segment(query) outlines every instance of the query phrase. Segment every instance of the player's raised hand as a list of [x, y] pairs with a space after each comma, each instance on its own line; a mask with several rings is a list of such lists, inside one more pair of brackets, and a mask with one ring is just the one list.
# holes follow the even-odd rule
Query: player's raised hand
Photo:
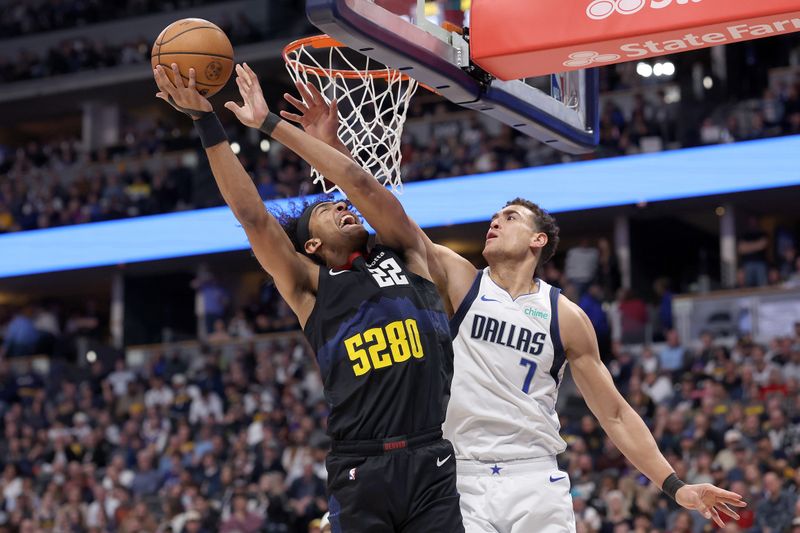
[[176, 63], [171, 64], [175, 82], [173, 83], [167, 75], [163, 66], [159, 65], [154, 69], [155, 80], [160, 90], [156, 95], [180, 111], [190, 116], [195, 120], [199, 118], [205, 113], [213, 111], [211, 103], [196, 90], [196, 74], [194, 68], [190, 68], [188, 86], [184, 81]]
[[236, 82], [243, 100], [243, 104], [241, 106], [231, 101], [225, 102], [224, 107], [234, 113], [239, 121], [246, 126], [258, 129], [263, 123], [269, 112], [269, 108], [265, 100], [258, 78], [252, 69], [245, 63], [236, 65]]
[[726, 527], [720, 516], [721, 512], [737, 521], [740, 517], [732, 507], [743, 507], [747, 505], [739, 494], [721, 489], [708, 483], [685, 485], [678, 490], [675, 496], [677, 503], [686, 509], [699, 511], [707, 519], [712, 519], [721, 528]]
[[286, 111], [281, 111], [280, 114], [283, 118], [300, 124], [306, 132], [318, 139], [331, 145], [338, 141], [338, 132], [339, 120], [337, 102], [334, 98], [329, 104], [313, 84], [299, 81], [295, 83], [302, 100], [298, 99], [290, 94], [284, 94], [284, 98], [297, 109], [300, 114], [291, 113]]

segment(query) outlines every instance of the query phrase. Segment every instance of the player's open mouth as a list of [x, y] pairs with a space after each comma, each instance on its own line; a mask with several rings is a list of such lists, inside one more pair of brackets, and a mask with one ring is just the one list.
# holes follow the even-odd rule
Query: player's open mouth
[[357, 222], [354, 216], [349, 214], [347, 214], [342, 216], [339, 222], [339, 227], [342, 228], [346, 226], [347, 225], [352, 225], [357, 223]]

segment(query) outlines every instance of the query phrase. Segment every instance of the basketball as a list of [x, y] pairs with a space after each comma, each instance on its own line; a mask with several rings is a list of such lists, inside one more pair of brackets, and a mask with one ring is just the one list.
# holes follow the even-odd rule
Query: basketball
[[197, 18], [185, 18], [170, 24], [159, 34], [152, 48], [151, 63], [153, 68], [160, 64], [166, 69], [166, 73], [174, 84], [173, 73], [171, 67], [172, 63], [176, 63], [185, 82], [188, 82], [190, 68], [194, 68], [196, 73], [197, 89], [201, 95], [208, 97], [214, 95], [222, 89], [230, 78], [233, 68], [233, 48], [226, 34], [216, 25], [206, 20]]

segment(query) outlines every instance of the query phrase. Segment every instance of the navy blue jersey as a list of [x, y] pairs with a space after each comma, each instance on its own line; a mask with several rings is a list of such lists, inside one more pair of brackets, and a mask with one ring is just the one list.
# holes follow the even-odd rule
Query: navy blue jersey
[[315, 352], [322, 376], [326, 398], [331, 408], [328, 432], [334, 440], [372, 440], [411, 434], [440, 427], [444, 420], [453, 372], [453, 354], [447, 316], [434, 283], [408, 271], [400, 255], [387, 247], [375, 246], [369, 254], [353, 260], [351, 269], [339, 271], [321, 267], [315, 306], [303, 330]]

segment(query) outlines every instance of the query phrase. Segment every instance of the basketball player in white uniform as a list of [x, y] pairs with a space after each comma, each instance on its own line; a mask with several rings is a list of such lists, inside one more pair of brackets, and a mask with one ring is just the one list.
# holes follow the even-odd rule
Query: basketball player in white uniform
[[[559, 241], [556, 220], [532, 202], [516, 198], [495, 214], [490, 223], [483, 254], [489, 266], [481, 272], [460, 255], [425, 238], [429, 270], [450, 314], [456, 366], [443, 434], [454, 444], [463, 519], [467, 533], [556, 533], [576, 531], [568, 475], [558, 470], [555, 456], [566, 449], [555, 410], [558, 389], [567, 361], [571, 364], [573, 377], [587, 404], [615, 445], [637, 469], [685, 508], [697, 511], [723, 528], [720, 512], [738, 520], [734, 507], [746, 506], [739, 495], [708, 484], [685, 485], [660, 452], [646, 425], [615, 388], [610, 374], [601, 361], [594, 330], [586, 314], [556, 289], [533, 277], [537, 266], [551, 258]], [[283, 117], [301, 124], [308, 133], [348, 154], [337, 135], [338, 116], [322, 98], [300, 100], [286, 96], [301, 114], [281, 113]], [[439, 458], [434, 468], [451, 459]]]

